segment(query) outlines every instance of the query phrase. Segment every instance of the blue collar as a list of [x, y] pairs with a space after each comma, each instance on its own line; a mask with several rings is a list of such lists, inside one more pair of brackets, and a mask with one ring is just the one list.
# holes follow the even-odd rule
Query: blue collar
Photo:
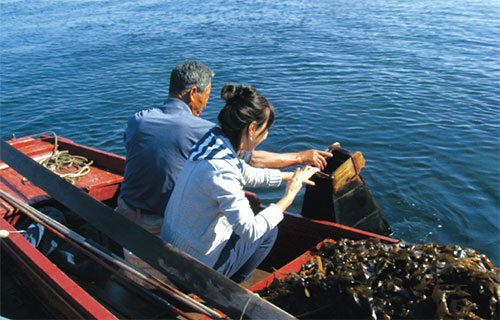
[[163, 112], [168, 112], [172, 110], [172, 109], [182, 111], [188, 112], [190, 114], [194, 116], [192, 113], [192, 111], [188, 105], [183, 101], [179, 99], [175, 98], [167, 98], [161, 108]]
[[214, 127], [207, 132], [192, 148], [188, 159], [193, 161], [205, 159], [207, 160], [216, 159], [224, 159], [228, 160], [240, 170], [242, 171], [242, 165], [240, 159], [237, 155], [228, 139], [219, 127]]

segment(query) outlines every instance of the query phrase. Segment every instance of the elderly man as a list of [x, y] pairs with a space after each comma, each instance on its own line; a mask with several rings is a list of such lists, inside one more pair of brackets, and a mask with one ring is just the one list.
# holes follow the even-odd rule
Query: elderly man
[[[124, 138], [127, 151], [124, 178], [121, 187], [121, 193], [116, 211], [127, 217], [159, 237], [160, 234], [164, 211], [178, 176], [189, 154], [191, 147], [215, 124], [198, 117], [206, 106], [210, 94], [213, 72], [200, 62], [189, 60], [176, 66], [171, 73], [169, 92], [169, 97], [161, 108], [154, 108], [138, 112], [129, 118]], [[254, 166], [261, 167], [280, 168], [293, 165], [313, 165], [322, 169], [326, 164], [326, 158], [333, 156], [329, 153], [317, 150], [309, 150], [302, 152], [280, 154], [262, 151], [245, 154], [242, 159]]]

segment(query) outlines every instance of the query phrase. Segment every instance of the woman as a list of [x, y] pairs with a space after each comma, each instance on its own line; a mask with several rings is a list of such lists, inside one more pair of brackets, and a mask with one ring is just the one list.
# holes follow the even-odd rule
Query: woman
[[[267, 137], [269, 129], [274, 121], [274, 110], [272, 104], [253, 87], [249, 86], [227, 84], [222, 88], [221, 97], [227, 103], [218, 116], [220, 127], [215, 127], [208, 131], [193, 147], [186, 163], [180, 174], [166, 209], [161, 235], [163, 239], [237, 282], [243, 282], [250, 278], [254, 269], [263, 261], [272, 247], [277, 235], [277, 225], [283, 218], [283, 213], [292, 202], [304, 183], [314, 184], [308, 179], [320, 169], [308, 166], [294, 172], [281, 172], [275, 169], [260, 169], [252, 167], [239, 159], [238, 155], [243, 151], [251, 152]], [[243, 191], [243, 187], [278, 187], [283, 180], [289, 180], [285, 193], [282, 199], [255, 216]]]

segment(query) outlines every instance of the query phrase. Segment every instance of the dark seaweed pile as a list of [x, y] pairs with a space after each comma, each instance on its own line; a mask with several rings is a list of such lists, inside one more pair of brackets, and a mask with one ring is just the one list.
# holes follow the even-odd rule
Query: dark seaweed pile
[[336, 243], [324, 242], [307, 264], [303, 264], [299, 272], [289, 274], [282, 280], [275, 279], [268, 287], [258, 292], [260, 296], [299, 318], [310, 319], [343, 319], [348, 318], [381, 319], [499, 319], [500, 270], [485, 256], [472, 249], [431, 243], [431, 244], [412, 245], [401, 242], [395, 244], [385, 243], [377, 239], [359, 240], [341, 240]]

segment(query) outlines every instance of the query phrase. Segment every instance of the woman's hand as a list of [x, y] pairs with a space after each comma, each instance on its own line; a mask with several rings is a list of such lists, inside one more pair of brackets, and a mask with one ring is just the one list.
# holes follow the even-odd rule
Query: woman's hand
[[302, 187], [303, 183], [310, 185], [315, 185], [315, 183], [309, 179], [315, 174], [321, 170], [315, 167], [310, 166], [306, 166], [301, 169], [297, 168], [292, 176], [288, 182], [285, 194], [289, 193], [295, 196], [299, 192]]
[[307, 166], [301, 169], [297, 168], [289, 180], [287, 186], [284, 197], [276, 203], [284, 212], [293, 201], [295, 197], [302, 187], [303, 184], [314, 185], [314, 182], [309, 179], [316, 173], [320, 171], [320, 169], [315, 167]]

